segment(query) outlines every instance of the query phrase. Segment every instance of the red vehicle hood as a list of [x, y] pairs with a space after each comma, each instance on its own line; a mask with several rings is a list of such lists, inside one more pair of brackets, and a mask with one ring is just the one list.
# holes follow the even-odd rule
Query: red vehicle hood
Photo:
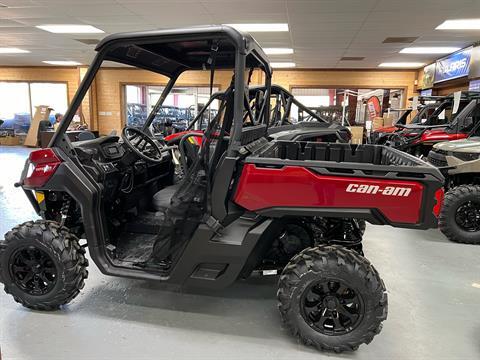
[[395, 132], [398, 128], [395, 126], [388, 126], [386, 127], [382, 127], [375, 130], [373, 131], [376, 133], [390, 133]]
[[183, 131], [171, 134], [165, 137], [165, 141], [169, 143], [176, 140], [180, 140], [183, 136], [187, 134], [194, 133], [203, 134], [203, 131], [201, 130], [186, 130], [188, 131]]
[[445, 128], [440, 128], [438, 129], [434, 129], [425, 131], [422, 135], [420, 141], [421, 142], [433, 142], [448, 141], [467, 138], [469, 134], [465, 133], [448, 133]]

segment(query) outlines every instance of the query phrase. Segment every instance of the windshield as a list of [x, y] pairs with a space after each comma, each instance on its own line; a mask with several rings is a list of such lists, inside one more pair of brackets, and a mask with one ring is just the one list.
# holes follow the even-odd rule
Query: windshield
[[411, 122], [411, 124], [422, 124], [427, 121], [428, 118], [434, 113], [436, 106], [437, 105], [429, 104], [431, 105], [426, 105], [420, 109], [416, 115], [414, 117]]

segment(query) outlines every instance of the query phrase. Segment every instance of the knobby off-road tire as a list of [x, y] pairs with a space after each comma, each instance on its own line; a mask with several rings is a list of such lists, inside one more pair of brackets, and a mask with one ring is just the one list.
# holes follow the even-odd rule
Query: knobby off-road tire
[[387, 317], [387, 296], [384, 284], [375, 268], [366, 259], [355, 252], [336, 245], [329, 245], [306, 249], [294, 257], [284, 269], [280, 277], [277, 295], [279, 302], [279, 309], [284, 322], [293, 335], [299, 338], [304, 344], [314, 346], [319, 350], [325, 350], [339, 352], [356, 350], [358, 346], [364, 343], [368, 344], [381, 331], [382, 323]]
[[[439, 228], [444, 235], [450, 240], [455, 242], [473, 244], [480, 244], [480, 186], [476, 185], [461, 185], [451, 189], [446, 193], [442, 209], [439, 216]], [[467, 221], [462, 223], [462, 218]]]
[[[38, 220], [34, 222], [30, 221], [17, 226], [7, 233], [5, 237], [4, 250], [0, 258], [0, 269], [4, 284], [4, 289], [7, 294], [11, 294], [16, 301], [26, 307], [37, 310], [55, 310], [74, 299], [84, 286], [84, 281], [88, 276], [88, 261], [85, 257], [85, 249], [80, 246], [77, 237], [66, 228], [53, 221]], [[26, 280], [28, 276], [33, 276], [32, 280]], [[30, 273], [28, 269], [34, 269]]]

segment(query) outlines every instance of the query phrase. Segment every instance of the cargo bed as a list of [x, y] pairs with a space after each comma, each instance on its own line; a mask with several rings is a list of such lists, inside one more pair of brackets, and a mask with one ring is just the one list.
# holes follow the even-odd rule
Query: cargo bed
[[352, 217], [365, 219], [372, 223], [414, 228], [427, 228], [436, 227], [438, 214], [443, 196], [443, 177], [439, 170], [415, 157], [385, 146], [281, 141], [274, 141], [260, 148], [245, 159], [240, 180], [235, 190], [234, 201], [249, 210], [266, 216], [279, 217], [294, 213], [300, 216]]

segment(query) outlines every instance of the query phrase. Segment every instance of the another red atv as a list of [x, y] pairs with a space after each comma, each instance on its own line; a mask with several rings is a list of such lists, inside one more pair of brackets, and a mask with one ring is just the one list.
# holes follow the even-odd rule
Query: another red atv
[[[0, 243], [0, 274], [7, 293], [24, 306], [40, 310], [53, 310], [71, 301], [81, 290], [87, 277], [86, 247], [92, 260], [104, 274], [215, 289], [225, 287], [256, 272], [272, 274], [279, 272], [278, 295], [280, 313], [287, 327], [306, 344], [327, 350], [355, 350], [361, 343], [369, 343], [381, 329], [381, 323], [387, 318], [387, 296], [384, 284], [374, 266], [357, 251], [346, 231], [329, 243], [324, 240], [336, 223], [327, 219], [360, 218], [372, 223], [419, 229], [435, 227], [443, 196], [443, 177], [437, 169], [408, 154], [383, 146], [268, 140], [271, 70], [266, 55], [254, 39], [229, 27], [212, 26], [120, 34], [107, 37], [97, 47], [97, 54], [48, 148], [32, 152], [18, 183], [42, 219], [21, 224], [13, 228]], [[203, 145], [180, 183], [173, 183], [172, 147], [155, 139], [147, 130], [158, 109], [153, 109], [143, 129], [125, 126], [121, 135], [71, 143], [65, 133], [101, 65], [106, 60], [138, 67], [171, 78], [160, 98], [165, 98], [183, 71], [210, 68], [212, 80], [216, 68], [233, 69], [231, 86], [226, 90], [218, 111], [203, 134]], [[247, 69], [260, 69], [264, 74], [266, 92], [259, 111], [248, 115], [253, 126], [244, 126], [248, 94], [245, 83]], [[79, 238], [87, 240], [80, 246]]]
[[[414, 109], [411, 108], [403, 110], [402, 114], [395, 123], [390, 126], [381, 127], [371, 132], [369, 139], [370, 143], [383, 145], [391, 133], [403, 130], [404, 126], [408, 124], [413, 125], [437, 125], [441, 122], [444, 123], [449, 120], [435, 118], [431, 119], [431, 117], [434, 112], [444, 100], [446, 98], [442, 96], [427, 96], [429, 97], [422, 96], [417, 99], [420, 103], [417, 109], [417, 113], [409, 123], [408, 119]], [[409, 102], [413, 100], [413, 98], [409, 98]]]
[[[472, 117], [472, 111], [475, 107], [476, 101], [480, 94], [476, 92], [463, 92], [460, 101], [457, 113], [450, 122], [448, 120], [451, 115], [454, 106], [453, 96], [449, 96], [444, 99], [427, 120], [428, 125], [420, 124], [410, 124], [397, 126], [402, 129], [386, 136], [378, 141], [379, 142], [419, 157], [427, 157], [434, 144], [439, 142], [463, 139], [477, 133], [480, 122], [474, 121], [475, 117]], [[441, 114], [444, 119], [440, 120]]]

